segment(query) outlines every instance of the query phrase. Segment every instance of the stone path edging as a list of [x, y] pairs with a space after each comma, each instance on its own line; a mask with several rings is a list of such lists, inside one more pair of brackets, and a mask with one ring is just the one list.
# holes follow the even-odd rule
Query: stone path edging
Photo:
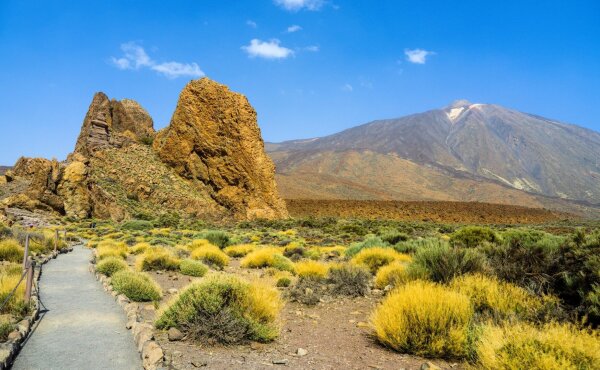
[[110, 284], [110, 278], [96, 271], [95, 264], [91, 262], [89, 266], [89, 271], [95, 275], [96, 279], [102, 283], [104, 290], [112, 295], [120, 307], [125, 311], [128, 321], [126, 325], [126, 329], [131, 330], [134, 338], [135, 344], [141, 356], [144, 369], [149, 370], [155, 370], [162, 366], [164, 362], [164, 352], [162, 348], [154, 339], [154, 326], [144, 321], [138, 313], [138, 303], [132, 302], [123, 294], [119, 294], [114, 290]]

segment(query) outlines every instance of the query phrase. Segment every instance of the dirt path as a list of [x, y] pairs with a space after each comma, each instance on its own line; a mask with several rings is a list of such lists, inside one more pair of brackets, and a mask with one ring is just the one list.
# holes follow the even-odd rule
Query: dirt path
[[126, 317], [120, 307], [102, 289], [88, 270], [90, 251], [78, 245], [71, 253], [63, 255], [44, 266], [40, 282], [41, 301], [48, 310], [41, 317], [14, 364], [13, 369], [128, 369], [141, 369], [141, 360], [129, 331], [125, 329]]

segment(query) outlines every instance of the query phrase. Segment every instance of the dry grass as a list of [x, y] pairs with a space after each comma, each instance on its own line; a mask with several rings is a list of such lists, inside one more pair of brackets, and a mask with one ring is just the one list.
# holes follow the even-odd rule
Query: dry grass
[[395, 261], [380, 268], [377, 272], [375, 279], [375, 287], [379, 289], [383, 289], [389, 285], [395, 287], [410, 280], [407, 270], [408, 263], [403, 261]]
[[243, 257], [257, 249], [256, 248], [256, 246], [251, 244], [243, 244], [241, 245], [236, 245], [227, 247], [223, 250], [228, 256], [236, 258]]
[[259, 268], [272, 267], [279, 270], [294, 272], [294, 265], [288, 258], [284, 257], [281, 249], [273, 247], [264, 247], [250, 253], [242, 259], [241, 266], [245, 268]]
[[402, 261], [409, 262], [413, 259], [409, 255], [401, 254], [390, 248], [373, 247], [363, 249], [352, 258], [351, 262], [355, 264], [367, 266], [373, 274], [377, 273], [378, 269], [395, 261]]
[[309, 260], [306, 260], [295, 263], [295, 271], [299, 277], [305, 277], [324, 278], [327, 276], [329, 269], [329, 265], [325, 263]]
[[96, 258], [99, 260], [110, 257], [114, 257], [125, 258], [128, 250], [126, 245], [121, 242], [116, 242], [112, 240], [107, 240], [99, 243], [96, 247]]
[[0, 241], [0, 261], [5, 261], [18, 263], [23, 261], [24, 253], [24, 248], [20, 245], [18, 241], [14, 239], [8, 239]]
[[383, 344], [400, 352], [413, 354], [428, 357], [448, 357], [461, 358], [466, 356], [468, 352], [469, 325], [473, 315], [473, 310], [468, 297], [437, 284], [423, 281], [414, 281], [406, 284], [393, 291], [374, 311], [371, 318], [371, 322], [378, 339]]
[[193, 244], [192, 251], [190, 257], [196, 260], [200, 260], [209, 265], [219, 269], [222, 269], [229, 264], [229, 257], [218, 247], [213, 245], [206, 241], [206, 243], [199, 243]]
[[523, 323], [513, 325], [508, 325], [503, 327], [485, 326], [482, 334], [476, 346], [477, 368], [488, 369], [530, 369], [534, 370], [563, 369], [600, 369], [600, 337], [598, 331], [582, 331], [569, 324], [548, 323], [540, 329]]

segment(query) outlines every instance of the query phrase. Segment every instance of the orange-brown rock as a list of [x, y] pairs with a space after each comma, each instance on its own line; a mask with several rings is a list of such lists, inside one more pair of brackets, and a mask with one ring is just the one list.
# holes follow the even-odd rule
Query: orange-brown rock
[[95, 94], [82, 125], [81, 131], [76, 143], [75, 152], [90, 157], [95, 151], [113, 147], [119, 148], [132, 143], [141, 142], [155, 135], [152, 118], [137, 102], [127, 99], [120, 101], [110, 100], [104, 93], [100, 92]]
[[157, 134], [153, 147], [160, 158], [182, 176], [204, 187], [208, 187], [211, 195], [217, 203], [230, 210], [239, 218], [270, 218], [287, 217], [286, 205], [279, 197], [274, 177], [275, 167], [270, 158], [265, 154], [264, 145], [256, 118], [256, 113], [244, 95], [230, 91], [227, 87], [206, 78], [189, 82], [182, 91], [175, 111], [169, 126]]

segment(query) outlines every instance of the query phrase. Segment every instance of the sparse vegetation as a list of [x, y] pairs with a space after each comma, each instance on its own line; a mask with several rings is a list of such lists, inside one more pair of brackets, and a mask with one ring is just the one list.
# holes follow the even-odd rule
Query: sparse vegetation
[[196, 277], [201, 277], [205, 275], [208, 271], [208, 267], [199, 261], [189, 259], [185, 259], [180, 262], [179, 268], [182, 274], [184, 275]]
[[465, 358], [469, 352], [469, 331], [473, 313], [470, 301], [468, 297], [437, 284], [420, 281], [406, 283], [393, 292], [377, 307], [372, 316], [372, 324], [378, 340], [385, 345], [400, 352], [429, 357], [436, 357]]
[[263, 284], [255, 283], [248, 283], [232, 276], [217, 275], [199, 283], [193, 284], [179, 294], [175, 300], [161, 312], [156, 323], [158, 328], [165, 329], [176, 327], [194, 339], [208, 339], [215, 340], [221, 343], [236, 343], [249, 340], [264, 342], [270, 341], [278, 336], [279, 329], [276, 323], [282, 304], [279, 294], [276, 290]]
[[119, 293], [123, 294], [130, 299], [137, 302], [158, 301], [162, 294], [160, 287], [147, 275], [143, 273], [126, 270], [122, 270], [117, 272], [112, 276], [111, 283], [114, 289]]

